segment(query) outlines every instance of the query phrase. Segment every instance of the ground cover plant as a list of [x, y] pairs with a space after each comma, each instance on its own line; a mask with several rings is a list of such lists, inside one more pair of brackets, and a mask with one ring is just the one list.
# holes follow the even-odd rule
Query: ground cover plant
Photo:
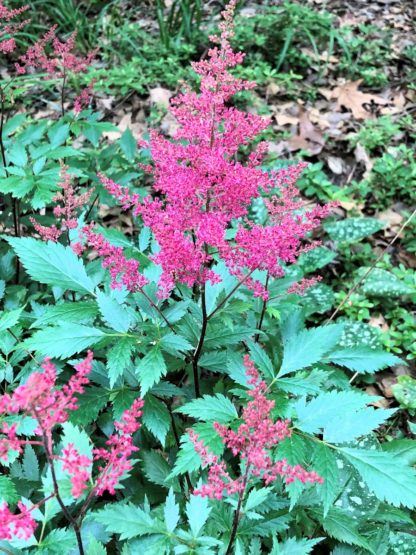
[[[337, 34], [334, 15], [288, 1], [248, 16], [231, 0], [218, 18], [204, 20], [203, 2], [186, 1], [155, 5], [153, 35], [125, 22], [123, 39], [147, 37], [123, 62], [121, 53], [99, 52], [87, 23], [91, 13], [100, 13], [96, 23], [119, 17], [122, 6], [92, 6], [80, 18], [80, 37], [53, 24], [57, 12], [68, 26], [74, 15], [44, 3], [52, 27], [37, 29], [33, 20], [38, 1], [22, 7], [14, 2], [0, 4], [0, 50], [7, 60], [0, 88], [1, 214], [0, 275], [0, 466], [0, 552], [19, 554], [187, 553], [305, 555], [409, 554], [415, 552], [416, 460], [415, 431], [414, 320], [407, 307], [415, 297], [416, 277], [409, 263], [398, 264], [394, 246], [411, 244], [411, 237], [414, 170], [411, 152], [412, 124], [406, 115], [365, 119], [368, 105], [382, 104], [381, 97], [359, 91], [357, 82], [337, 92], [339, 101], [365, 122], [345, 139], [369, 171], [357, 182], [351, 172], [346, 183], [331, 181], [325, 165], [341, 176], [344, 162], [334, 155], [326, 165], [316, 157], [309, 166], [303, 161], [323, 151], [324, 138], [312, 121], [308, 103], [316, 94], [308, 85], [296, 110], [265, 102], [284, 82], [289, 96], [294, 94], [293, 81], [311, 69], [311, 83], [319, 87], [332, 55], [343, 56], [336, 71], [380, 85], [364, 39], [376, 30], [363, 26], [355, 41], [345, 42], [352, 26]], [[97, 108], [100, 95], [110, 85], [128, 98], [150, 87], [149, 129], [139, 128], [128, 112], [118, 126]], [[400, 200], [405, 214], [389, 237], [374, 248], [387, 223], [374, 215]], [[146, 53], [146, 39], [151, 50], [158, 40], [166, 58], [150, 57], [141, 76], [134, 75], [137, 60]], [[298, 128], [294, 136], [287, 132], [276, 139], [275, 121], [283, 128], [295, 118]], [[100, 83], [115, 57], [122, 67], [109, 73], [109, 83]], [[188, 76], [174, 93], [162, 87]], [[387, 64], [388, 54], [377, 36], [376, 44]], [[321, 88], [321, 96], [331, 99], [335, 89]], [[304, 153], [299, 158], [283, 157], [287, 151]], [[256, 93], [257, 74], [265, 96]], [[103, 36], [118, 37], [114, 28]], [[357, 209], [364, 199], [368, 212]]]

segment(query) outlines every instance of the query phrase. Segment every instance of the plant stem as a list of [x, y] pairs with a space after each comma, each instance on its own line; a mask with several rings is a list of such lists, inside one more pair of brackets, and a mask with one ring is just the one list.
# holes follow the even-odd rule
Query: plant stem
[[250, 466], [248, 463], [243, 480], [243, 487], [239, 494], [238, 503], [234, 514], [231, 533], [230, 538], [227, 549], [224, 555], [230, 555], [234, 544], [237, 533], [239, 523], [241, 515], [241, 507], [242, 503], [245, 493], [249, 472]]
[[143, 289], [144, 288], [139, 288], [139, 290], [144, 296], [152, 307], [157, 311], [171, 331], [176, 335], [176, 331], [173, 326], [166, 317], [161, 310], [152, 300]]
[[[257, 328], [259, 332], [262, 330], [262, 326], [266, 310], [268, 299], [264, 299], [266, 300], [263, 300], [262, 308], [259, 321]], [[267, 274], [265, 285], [265, 289], [268, 290], [269, 280], [270, 276], [268, 271]], [[257, 343], [259, 339], [261, 333], [257, 333], [254, 340]]]
[[55, 496], [60, 506], [65, 517], [74, 530], [79, 551], [79, 555], [85, 555], [80, 529], [80, 527], [77, 521], [70, 513], [64, 503], [60, 495], [59, 488], [54, 465], [53, 456], [49, 449], [49, 445], [47, 436], [44, 433], [43, 438], [43, 443], [45, 451], [46, 458], [50, 468], [51, 472], [52, 482]]
[[64, 68], [62, 85], [61, 92], [61, 113], [62, 117], [65, 116], [65, 109], [64, 105], [65, 93], [65, 89], [66, 79], [67, 77], [65, 68]]
[[224, 305], [235, 292], [251, 275], [254, 271], [254, 269], [253, 269], [241, 280], [240, 280], [230, 292], [224, 299], [224, 300], [220, 302], [214, 310], [207, 316], [207, 320], [210, 320]]
[[197, 346], [192, 356], [192, 362], [194, 382], [195, 392], [195, 397], [197, 398], [201, 396], [199, 380], [199, 373], [198, 362], [201, 355], [206, 333], [208, 321], [209, 318], [207, 314], [206, 305], [206, 301], [205, 284], [201, 286], [201, 299], [202, 321], [200, 336]]
[[[167, 401], [165, 401], [165, 403], [169, 412], [171, 420], [173, 433], [177, 447], [180, 448], [180, 440], [173, 413], [171, 404]], [[188, 488], [189, 491], [192, 491], [192, 483], [188, 472], [187, 471], [184, 475]], [[185, 497], [186, 497], [185, 491], [184, 493]]]

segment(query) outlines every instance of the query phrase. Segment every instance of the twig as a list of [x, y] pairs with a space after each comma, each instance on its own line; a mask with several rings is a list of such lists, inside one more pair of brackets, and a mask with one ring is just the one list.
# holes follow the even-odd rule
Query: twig
[[409, 217], [400, 228], [399, 230], [393, 238], [387, 245], [373, 263], [370, 267], [363, 275], [353, 286], [348, 292], [346, 296], [338, 306], [326, 323], [326, 325], [330, 323], [335, 317], [351, 296], [357, 289], [360, 285], [368, 276], [383, 257], [385, 253], [395, 242], [406, 227], [412, 220], [416, 213], [416, 208]]

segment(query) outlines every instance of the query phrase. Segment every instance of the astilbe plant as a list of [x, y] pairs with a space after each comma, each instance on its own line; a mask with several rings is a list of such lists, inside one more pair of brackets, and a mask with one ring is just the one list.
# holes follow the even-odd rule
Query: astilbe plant
[[[222, 279], [212, 266], [222, 260], [238, 282], [232, 293], [244, 284], [265, 302], [269, 299], [268, 279], [281, 277], [285, 274], [284, 266], [295, 262], [299, 255], [318, 244], [312, 240], [305, 246], [304, 239], [332, 209], [332, 205], [318, 206], [306, 211], [295, 184], [304, 167], [304, 163], [291, 165], [278, 171], [266, 172], [260, 166], [266, 152], [266, 143], [260, 142], [245, 159], [240, 148], [251, 144], [269, 124], [269, 119], [242, 111], [231, 105], [234, 94], [254, 88], [255, 84], [233, 76], [230, 71], [243, 61], [245, 54], [231, 50], [230, 40], [233, 35], [233, 15], [236, 2], [231, 0], [223, 14], [220, 37], [211, 37], [216, 45], [209, 50], [207, 59], [192, 64], [200, 79], [199, 93], [188, 88], [171, 101], [170, 109], [179, 124], [172, 141], [156, 131], [151, 131], [149, 143], [141, 141], [140, 145], [150, 147], [153, 165], [141, 166], [153, 177], [153, 192], [143, 198], [103, 174], [98, 176], [106, 190], [118, 200], [124, 210], [131, 210], [152, 232], [160, 249], [150, 258], [162, 268], [157, 295], [161, 301], [169, 296], [176, 284], [185, 284], [199, 293], [202, 313], [202, 325], [198, 344], [192, 356], [192, 364], [196, 396], [200, 395], [198, 362], [202, 353], [208, 322], [225, 302], [208, 314], [206, 304], [206, 283], [219, 283]], [[79, 255], [88, 245], [104, 258], [103, 265], [111, 270], [112, 287], [126, 286], [129, 291], [142, 291], [147, 282], [137, 260], [127, 260], [121, 248], [112, 247], [91, 224], [80, 232], [80, 241], [74, 246]], [[264, 194], [268, 196], [265, 203], [269, 213], [269, 225], [258, 225], [248, 218], [251, 202]], [[257, 270], [267, 274], [266, 283], [252, 277]], [[300, 292], [315, 281], [300, 284]], [[152, 306], [162, 313], [152, 301]]]
[[190, 429], [188, 433], [194, 446], [202, 461], [203, 467], [208, 467], [208, 482], [194, 490], [194, 494], [219, 500], [223, 498], [224, 494], [230, 495], [237, 494], [238, 498], [228, 547], [226, 551], [227, 555], [231, 552], [237, 532], [243, 500], [252, 483], [260, 479], [267, 485], [282, 477], [287, 485], [297, 480], [303, 483], [323, 483], [323, 479], [315, 471], [307, 471], [299, 465], [292, 466], [284, 459], [275, 461], [271, 451], [278, 443], [291, 436], [290, 420], [283, 420], [273, 421], [271, 413], [275, 405], [274, 400], [268, 400], [266, 396], [267, 388], [266, 382], [260, 378], [260, 374], [247, 354], [244, 359], [248, 385], [252, 387], [247, 394], [252, 398], [243, 409], [241, 417], [242, 422], [236, 431], [215, 421], [213, 426], [227, 448], [231, 450], [233, 457], [239, 457], [244, 469], [242, 475], [237, 478], [232, 478], [226, 467], [226, 463], [217, 456], [210, 453], [194, 431]]
[[[4, 436], [0, 438], [0, 459], [7, 461], [9, 452], [13, 451], [20, 455], [26, 445], [42, 447], [50, 470], [54, 493], [31, 506], [26, 506], [22, 500], [18, 502], [19, 513], [13, 513], [5, 502], [0, 507], [0, 539], [10, 539], [14, 536], [28, 539], [36, 529], [36, 523], [31, 514], [37, 508], [52, 498], [56, 498], [69, 525], [73, 527], [76, 536], [80, 554], [84, 553], [80, 529], [82, 521], [94, 497], [103, 495], [107, 490], [112, 496], [119, 481], [132, 467], [131, 455], [139, 449], [133, 443], [133, 434], [141, 427], [138, 419], [142, 416], [143, 400], [139, 398], [134, 401], [130, 409], [124, 411], [120, 420], [114, 423], [116, 430], [106, 442], [106, 447], [93, 448], [93, 459], [80, 453], [75, 445], [68, 443], [58, 455], [54, 435], [56, 427], [68, 421], [70, 411], [77, 410], [77, 397], [84, 393], [84, 388], [89, 382], [88, 376], [92, 368], [93, 353], [90, 351], [84, 360], [75, 365], [75, 374], [61, 388], [57, 387], [57, 369], [50, 359], [45, 359], [41, 366], [43, 372], [32, 372], [25, 383], [17, 387], [11, 395], [5, 394], [0, 397], [0, 415], [14, 417], [18, 415], [20, 419], [26, 416], [33, 418], [37, 424], [34, 434], [36, 439], [22, 439], [18, 437], [19, 423], [10, 424], [6, 421], [1, 424], [0, 431]], [[56, 467], [57, 463], [62, 463], [62, 469], [69, 475], [72, 487], [71, 492], [73, 497], [77, 499], [84, 497], [75, 515], [70, 512], [63, 499], [57, 475]], [[91, 480], [91, 468], [95, 461], [98, 465], [96, 478]]]

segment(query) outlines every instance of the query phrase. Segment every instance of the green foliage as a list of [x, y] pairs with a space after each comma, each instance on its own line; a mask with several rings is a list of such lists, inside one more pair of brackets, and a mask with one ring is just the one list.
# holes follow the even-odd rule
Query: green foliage
[[358, 241], [383, 229], [384, 225], [382, 221], [370, 218], [350, 218], [340, 221], [324, 224], [325, 230], [334, 241], [352, 243]]
[[[332, 323], [331, 312], [345, 297], [349, 284], [361, 279], [376, 257], [369, 237], [386, 227], [381, 218], [361, 217], [397, 202], [414, 205], [415, 162], [410, 143], [412, 119], [385, 116], [367, 120], [346, 142], [365, 147], [374, 165], [361, 182], [348, 185], [325, 172], [323, 161], [310, 164], [298, 183], [301, 193], [315, 201], [342, 200], [357, 206], [341, 221], [331, 221], [307, 240], [322, 239], [324, 245], [304, 253], [280, 280], [268, 279], [270, 298], [264, 305], [244, 284], [233, 291], [238, 279], [214, 260], [212, 268], [221, 275], [222, 283], [205, 285], [208, 314], [220, 307], [208, 322], [196, 373], [192, 361], [200, 339], [202, 317], [200, 291], [177, 286], [168, 300], [156, 296], [159, 269], [152, 260], [159, 247], [139, 216], [123, 214], [95, 176], [100, 170], [141, 197], [149, 193], [149, 180], [137, 163], [149, 163], [150, 150], [137, 147], [135, 129], [121, 131], [103, 118], [112, 102], [101, 95], [116, 97], [112, 107], [118, 116], [120, 95], [138, 110], [136, 121], [169, 127], [164, 108], [146, 105], [144, 99], [155, 86], [176, 90], [181, 79], [195, 79], [188, 63], [204, 55], [211, 24], [200, 0], [157, 1], [153, 8], [153, 25], [142, 6], [117, 2], [81, 4], [61, 1], [42, 3], [49, 18], [59, 20], [64, 35], [78, 27], [78, 46], [85, 51], [98, 41], [102, 47], [98, 64], [82, 79], [96, 78], [97, 104], [103, 104], [103, 114], [91, 110], [39, 119], [23, 113], [22, 90], [38, 96], [41, 84], [31, 75], [20, 77], [11, 85], [19, 113], [7, 98], [4, 107], [8, 111], [2, 131], [6, 163], [0, 168], [4, 241], [0, 247], [0, 370], [4, 392], [9, 393], [25, 383], [45, 355], [56, 359], [58, 389], [62, 389], [87, 349], [94, 348], [94, 362], [85, 391], [77, 396], [77, 410], [71, 410], [68, 421], [54, 430], [56, 458], [70, 442], [91, 459], [93, 446], [102, 448], [115, 431], [114, 423], [140, 394], [144, 399], [142, 426], [132, 439], [138, 450], [116, 496], [95, 497], [81, 527], [86, 554], [226, 553], [235, 517], [238, 493], [219, 501], [190, 493], [206, 481], [207, 471], [187, 432], [191, 427], [211, 454], [221, 458], [233, 478], [244, 475], [246, 462], [229, 451], [213, 426], [216, 421], [237, 431], [245, 407], [252, 398], [242, 361], [247, 352], [266, 383], [268, 399], [274, 402], [272, 419], [290, 419], [291, 436], [280, 442], [270, 457], [319, 473], [324, 484], [283, 483], [282, 479], [266, 486], [260, 477], [251, 475], [241, 506], [234, 548], [237, 554], [307, 555], [315, 551], [341, 555], [415, 553], [414, 538], [407, 531], [414, 529], [416, 441], [404, 435], [416, 427], [405, 416], [416, 414], [414, 378], [400, 375], [392, 389], [397, 403], [387, 410], [373, 407], [380, 398], [364, 394], [362, 384], [373, 384], [375, 372], [404, 363], [395, 353], [415, 355], [414, 322], [410, 307], [415, 293], [415, 273], [395, 264], [403, 246], [411, 252], [412, 230], [395, 242], [401, 247], [371, 271], [341, 309], [342, 317]], [[334, 15], [296, 2], [285, 1], [277, 6], [257, 6], [252, 15], [245, 10], [237, 19], [235, 45], [249, 52], [239, 76], [279, 87], [279, 94], [312, 99], [317, 93], [310, 86], [326, 74], [332, 54], [340, 59], [334, 72], [371, 86], [385, 83], [378, 64], [391, 58], [389, 33], [369, 25], [337, 27]], [[35, 502], [54, 490], [53, 478], [41, 444], [26, 444], [21, 454], [10, 451], [0, 483], [0, 496], [17, 514], [16, 501]], [[149, 280], [144, 294], [111, 289], [108, 270], [90, 252], [78, 257], [68, 245], [77, 241], [84, 224], [94, 221], [110, 244], [122, 248], [127, 258], [136, 259]], [[55, 497], [34, 509], [33, 516], [41, 524], [34, 538], [0, 543], [0, 551], [48, 554], [71, 553], [78, 549], [75, 534]], [[68, 166], [78, 195], [95, 186], [90, 203], [81, 209], [76, 228], [66, 231], [55, 244], [34, 239], [30, 216], [47, 226], [54, 223], [52, 200], [58, 189], [61, 160]], [[58, 458], [55, 468], [64, 503], [71, 515], [77, 515], [89, 493], [76, 500], [72, 497], [69, 476]], [[18, 423], [17, 436], [32, 441], [35, 421], [14, 414], [1, 417], [1, 425]], [[301, 295], [287, 294], [289, 286], [314, 273], [324, 279]], [[268, 221], [265, 199], [257, 199], [249, 210], [248, 219], [262, 226]], [[61, 83], [53, 79], [38, 98], [53, 109]], [[19, 45], [31, 40], [44, 23], [33, 21]], [[384, 316], [388, 332], [375, 328], [374, 313]], [[12, 217], [17, 203], [21, 238]], [[259, 103], [259, 98], [245, 96], [236, 101]], [[201, 395], [196, 395], [195, 375], [199, 375]], [[274, 129], [263, 137], [275, 141]], [[246, 145], [237, 156], [246, 159]], [[267, 276], [255, 271], [264, 284]], [[287, 162], [272, 162], [279, 169]], [[33, 9], [39, 0], [28, 0]]]
[[394, 396], [400, 404], [402, 408], [410, 409], [413, 413], [416, 409], [416, 380], [410, 376], [406, 375], [402, 375], [397, 377], [397, 383], [392, 386], [392, 389]]
[[20, 260], [25, 269], [33, 280], [49, 285], [57, 286], [72, 291], [83, 293], [92, 293], [94, 288], [94, 284], [88, 275], [81, 259], [77, 257], [71, 249], [60, 244], [50, 242], [46, 243], [30, 238], [5, 238], [9, 243]]

